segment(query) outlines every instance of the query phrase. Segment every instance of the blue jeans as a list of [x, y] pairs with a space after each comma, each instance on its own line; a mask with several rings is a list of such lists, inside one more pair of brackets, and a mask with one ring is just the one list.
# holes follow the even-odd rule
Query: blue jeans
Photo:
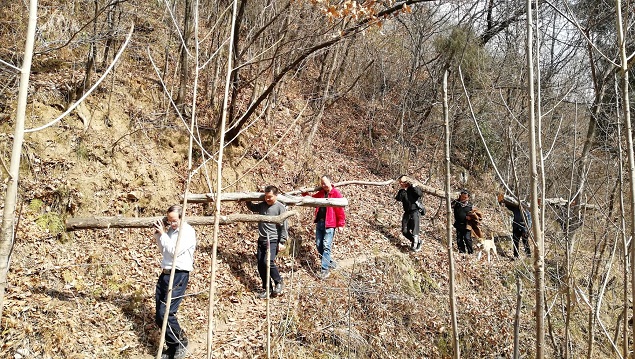
[[319, 253], [321, 257], [321, 267], [322, 271], [326, 271], [330, 269], [332, 264], [331, 255], [331, 250], [335, 229], [333, 228], [325, 228], [325, 221], [318, 221], [316, 224], [316, 246]]
[[[189, 279], [189, 272], [177, 270], [174, 275], [171, 303], [169, 309], [168, 324], [165, 336], [165, 342], [168, 348], [177, 348], [182, 341], [188, 341], [184, 337], [176, 316], [178, 308], [183, 298]], [[169, 278], [169, 274], [161, 274], [157, 282], [155, 296], [156, 311], [155, 320], [156, 324], [161, 328], [166, 310], [166, 305], [168, 290]], [[186, 346], [188, 344], [182, 343]]]

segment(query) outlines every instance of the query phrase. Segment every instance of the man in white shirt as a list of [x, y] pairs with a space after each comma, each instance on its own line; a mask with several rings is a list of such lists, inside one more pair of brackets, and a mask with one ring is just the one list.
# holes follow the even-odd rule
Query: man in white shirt
[[[189, 274], [193, 267], [194, 253], [196, 245], [196, 235], [194, 230], [186, 221], [181, 221], [182, 213], [182, 206], [174, 205], [167, 209], [167, 223], [158, 221], [154, 224], [156, 231], [154, 236], [162, 256], [161, 266], [162, 271], [157, 282], [155, 296], [156, 310], [155, 321], [158, 326], [162, 326], [165, 313], [171, 268], [175, 266], [171, 301], [169, 310], [168, 323], [165, 335], [165, 341], [167, 348], [162, 355], [162, 359], [181, 359], [186, 357], [188, 341], [178, 322], [176, 314], [185, 292], [189, 278]], [[177, 249], [177, 239], [179, 240]]]

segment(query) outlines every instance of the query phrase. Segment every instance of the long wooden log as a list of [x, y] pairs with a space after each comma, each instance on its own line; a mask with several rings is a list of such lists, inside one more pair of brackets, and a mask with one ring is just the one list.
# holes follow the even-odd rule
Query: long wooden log
[[[118, 217], [99, 217], [77, 218], [71, 218], [66, 221], [66, 231], [72, 231], [90, 229], [129, 228], [152, 228], [156, 221], [163, 221], [166, 217], [162, 216], [137, 218], [117, 216]], [[292, 210], [278, 216], [269, 216], [253, 214], [233, 214], [219, 217], [220, 224], [228, 224], [240, 222], [268, 222], [280, 224], [290, 217], [299, 215], [297, 211]], [[186, 222], [193, 226], [198, 225], [213, 225], [215, 216], [192, 216], [186, 218]]]
[[[291, 205], [314, 207], [344, 207], [348, 205], [347, 199], [320, 199], [314, 198], [312, 201], [309, 196], [296, 196], [305, 193], [320, 191], [321, 187], [304, 187], [297, 190], [286, 192], [278, 196], [278, 200], [284, 204]], [[233, 193], [228, 192], [220, 194], [220, 201], [252, 201], [264, 199], [264, 193], [258, 192], [245, 192]], [[389, 180], [381, 182], [353, 180], [333, 183], [333, 186], [338, 187], [355, 184], [358, 185], [384, 186], [395, 182], [395, 180]], [[188, 202], [199, 203], [214, 202], [215, 197], [213, 193], [207, 193], [203, 194], [189, 194], [187, 197]]]
[[[333, 184], [334, 187], [340, 187], [350, 185], [378, 186], [384, 186], [389, 185], [395, 182], [395, 180], [389, 180], [380, 182], [372, 181], [366, 181], [353, 180], [349, 181], [345, 181], [334, 183]], [[290, 195], [295, 195], [308, 192], [315, 192], [319, 191], [322, 187], [307, 188], [309, 187], [304, 187], [297, 190], [284, 193]]]
[[[302, 197], [296, 196], [302, 193], [306, 193], [319, 191], [322, 187], [304, 187], [297, 190], [287, 192], [278, 196], [279, 201], [288, 205], [292, 205], [314, 207], [344, 207], [348, 205], [347, 200], [341, 202], [342, 199], [317, 199], [309, 200], [313, 197]], [[254, 192], [249, 193], [222, 193], [220, 197], [220, 201], [229, 201], [264, 200], [264, 193]], [[374, 181], [368, 181], [352, 180], [333, 183], [334, 187], [340, 187], [350, 185], [375, 186], [384, 186], [392, 184], [397, 180], [390, 180], [378, 182]], [[214, 202], [214, 193], [207, 193], [205, 194], [189, 194], [187, 197], [188, 202], [195, 203]], [[416, 186], [421, 188], [424, 192], [441, 198], [445, 198], [445, 191], [440, 190], [413, 180]], [[458, 191], [452, 195], [458, 197]]]
[[[585, 203], [579, 204], [575, 203], [571, 203], [563, 198], [546, 198], [545, 201], [547, 204], [558, 207], [567, 207], [565, 206], [575, 207], [579, 206], [580, 207], [589, 210], [596, 210], [600, 208], [597, 205]], [[518, 201], [514, 198], [508, 195], [499, 194], [498, 199], [499, 203], [505, 203], [512, 206], [516, 207], [520, 206], [519, 205]]]
[[[314, 198], [310, 196], [293, 196], [285, 194], [277, 195], [277, 200], [286, 205], [310, 207], [346, 207], [349, 201], [345, 198]], [[222, 201], [260, 201], [264, 200], [264, 193], [260, 192], [241, 192], [235, 193], [227, 192], [221, 194], [220, 199]], [[208, 193], [206, 194], [188, 194], [187, 199], [188, 203], [198, 203], [213, 202], [214, 198], [213, 194]]]
[[[396, 180], [389, 180], [381, 182], [363, 181], [351, 180], [353, 181], [346, 181], [335, 183], [334, 182], [334, 186], [339, 187], [350, 185], [359, 185], [384, 186], [392, 184], [396, 182]], [[414, 185], [422, 189], [423, 192], [432, 195], [442, 198], [445, 198], [445, 191], [434, 188], [434, 187], [423, 184], [412, 177], [407, 178], [412, 181], [413, 185]], [[290, 194], [306, 192], [317, 191], [321, 189], [321, 187], [317, 187], [312, 189], [306, 188], [302, 188], [296, 191], [288, 192]], [[451, 195], [458, 198], [459, 191], [456, 191]]]

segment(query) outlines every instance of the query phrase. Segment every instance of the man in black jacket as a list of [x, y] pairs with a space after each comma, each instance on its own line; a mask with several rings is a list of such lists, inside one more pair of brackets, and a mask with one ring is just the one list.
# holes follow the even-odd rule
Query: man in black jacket
[[471, 233], [467, 227], [467, 223], [469, 219], [468, 213], [472, 211], [472, 204], [469, 202], [470, 194], [467, 190], [462, 190], [458, 199], [453, 200], [451, 205], [453, 210], [455, 220], [454, 225], [457, 232], [457, 244], [459, 253], [465, 253], [472, 254], [473, 252]]
[[509, 203], [503, 202], [501, 204], [507, 206], [505, 207], [513, 213], [512, 231], [513, 241], [513, 252], [514, 258], [519, 258], [519, 246], [521, 239], [523, 244], [525, 253], [527, 257], [531, 257], [531, 251], [528, 238], [529, 238], [529, 229], [531, 225], [531, 216], [529, 211], [526, 207], [521, 210], [521, 206], [515, 206]]
[[397, 201], [402, 202], [404, 212], [402, 217], [401, 230], [403, 235], [411, 241], [411, 249], [416, 252], [421, 250], [422, 241], [419, 236], [420, 228], [420, 214], [419, 209], [416, 203], [421, 197], [423, 193], [421, 189], [412, 185], [411, 181], [407, 176], [401, 175], [398, 180], [401, 187], [395, 197]]

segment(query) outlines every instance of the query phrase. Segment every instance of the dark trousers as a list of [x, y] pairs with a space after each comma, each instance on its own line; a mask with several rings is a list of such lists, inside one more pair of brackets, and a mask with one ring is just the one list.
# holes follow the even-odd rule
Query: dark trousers
[[526, 255], [529, 256], [531, 255], [531, 250], [529, 246], [528, 240], [528, 236], [524, 228], [513, 227], [513, 251], [514, 257], [519, 257], [519, 243], [522, 239], [524, 250]]
[[456, 228], [457, 232], [457, 241], [458, 251], [461, 253], [465, 253], [472, 254], [473, 252], [471, 233], [467, 228]]
[[419, 236], [420, 230], [420, 214], [418, 210], [410, 210], [403, 213], [401, 225], [401, 230], [403, 235], [413, 243], [415, 236]]
[[[267, 240], [263, 241], [259, 240], [257, 248], [257, 258], [258, 272], [262, 281], [262, 288], [265, 289], [267, 288]], [[282, 280], [275, 262], [278, 250], [278, 245], [277, 241], [269, 241], [270, 249], [270, 256], [269, 260], [270, 272], [270, 278], [276, 283], [282, 282]], [[270, 290], [273, 286], [270, 283]]]
[[[168, 348], [176, 348], [181, 343], [187, 347], [187, 340], [184, 336], [176, 316], [178, 308], [183, 298], [189, 279], [189, 272], [176, 270], [174, 277], [171, 302], [169, 310], [168, 323], [165, 335], [165, 341]], [[168, 290], [169, 278], [169, 274], [161, 274], [156, 285], [155, 299], [156, 309], [155, 322], [160, 328], [163, 322], [163, 318], [166, 312], [166, 305]]]

